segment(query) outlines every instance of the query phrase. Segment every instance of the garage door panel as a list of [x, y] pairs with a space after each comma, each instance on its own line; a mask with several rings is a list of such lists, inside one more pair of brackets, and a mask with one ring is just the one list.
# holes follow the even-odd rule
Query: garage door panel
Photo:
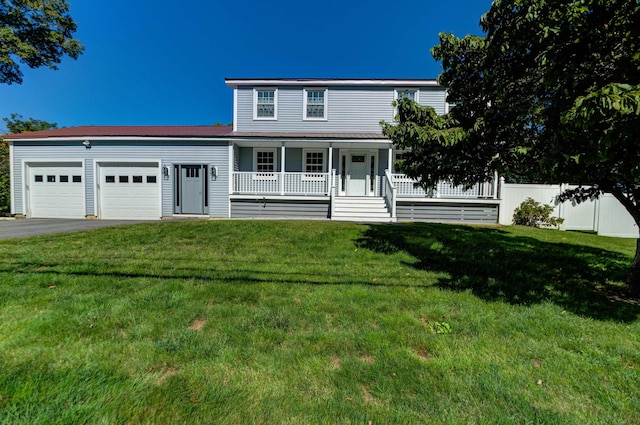
[[28, 180], [27, 187], [29, 195], [29, 216], [35, 218], [85, 218], [83, 171], [82, 163], [61, 163], [57, 164], [45, 163], [33, 163], [28, 165]]
[[99, 194], [101, 214], [101, 218], [110, 219], [160, 219], [160, 183], [157, 163], [142, 164], [138, 163], [132, 164], [118, 163], [116, 164], [100, 164], [100, 175]]

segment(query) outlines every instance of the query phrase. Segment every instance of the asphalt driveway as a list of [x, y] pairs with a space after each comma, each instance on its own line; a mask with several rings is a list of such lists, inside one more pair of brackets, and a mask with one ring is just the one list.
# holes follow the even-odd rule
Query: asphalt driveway
[[116, 226], [124, 224], [131, 224], [140, 223], [143, 221], [123, 220], [95, 220], [73, 219], [18, 219], [16, 220], [0, 220], [0, 239], [19, 238], [45, 234], [50, 234], [66, 232], [86, 230], [104, 227]]

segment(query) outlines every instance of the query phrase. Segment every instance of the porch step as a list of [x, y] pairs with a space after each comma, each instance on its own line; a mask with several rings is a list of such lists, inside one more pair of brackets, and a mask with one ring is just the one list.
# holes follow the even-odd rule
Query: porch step
[[383, 197], [335, 197], [332, 220], [341, 221], [385, 222], [389, 222], [393, 221], [384, 201]]

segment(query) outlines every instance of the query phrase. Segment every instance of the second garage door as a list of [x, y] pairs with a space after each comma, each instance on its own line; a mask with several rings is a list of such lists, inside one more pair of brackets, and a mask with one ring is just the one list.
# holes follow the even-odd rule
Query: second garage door
[[99, 163], [98, 168], [99, 182], [98, 186], [100, 219], [159, 219], [161, 215], [161, 195], [158, 163]]

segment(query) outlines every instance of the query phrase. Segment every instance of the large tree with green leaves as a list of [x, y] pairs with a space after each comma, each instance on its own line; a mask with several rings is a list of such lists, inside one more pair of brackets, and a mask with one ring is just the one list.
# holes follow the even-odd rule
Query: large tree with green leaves
[[75, 60], [82, 52], [84, 47], [73, 36], [77, 26], [69, 13], [69, 4], [63, 0], [0, 0], [0, 83], [10, 84], [15, 83], [21, 84], [23, 75], [17, 60], [32, 68], [47, 67], [57, 70], [57, 65], [66, 54]]
[[[0, 216], [5, 216], [10, 214], [10, 168], [9, 147], [7, 142], [0, 137]], [[20, 114], [12, 114], [10, 118], [2, 118], [8, 133], [13, 134], [34, 131], [47, 130], [57, 128], [57, 124], [31, 118], [25, 120]]]
[[[405, 99], [398, 102], [398, 125], [383, 123], [383, 131], [398, 147], [410, 149], [402, 166], [405, 173], [418, 179], [424, 188], [432, 187], [442, 179], [465, 185], [492, 178], [494, 172], [523, 181], [551, 183], [577, 183], [585, 186], [562, 195], [562, 200], [573, 199], [578, 201], [603, 193], [611, 193], [618, 199], [640, 226], [640, 2], [636, 0], [495, 0], [490, 9], [480, 20], [485, 36], [469, 36], [458, 38], [451, 34], [440, 34], [440, 44], [432, 48], [432, 54], [444, 67], [438, 81], [448, 89], [448, 101], [453, 106], [448, 114], [439, 117], [431, 108], [421, 107]], [[640, 294], [640, 241], [629, 279], [632, 288]]]

